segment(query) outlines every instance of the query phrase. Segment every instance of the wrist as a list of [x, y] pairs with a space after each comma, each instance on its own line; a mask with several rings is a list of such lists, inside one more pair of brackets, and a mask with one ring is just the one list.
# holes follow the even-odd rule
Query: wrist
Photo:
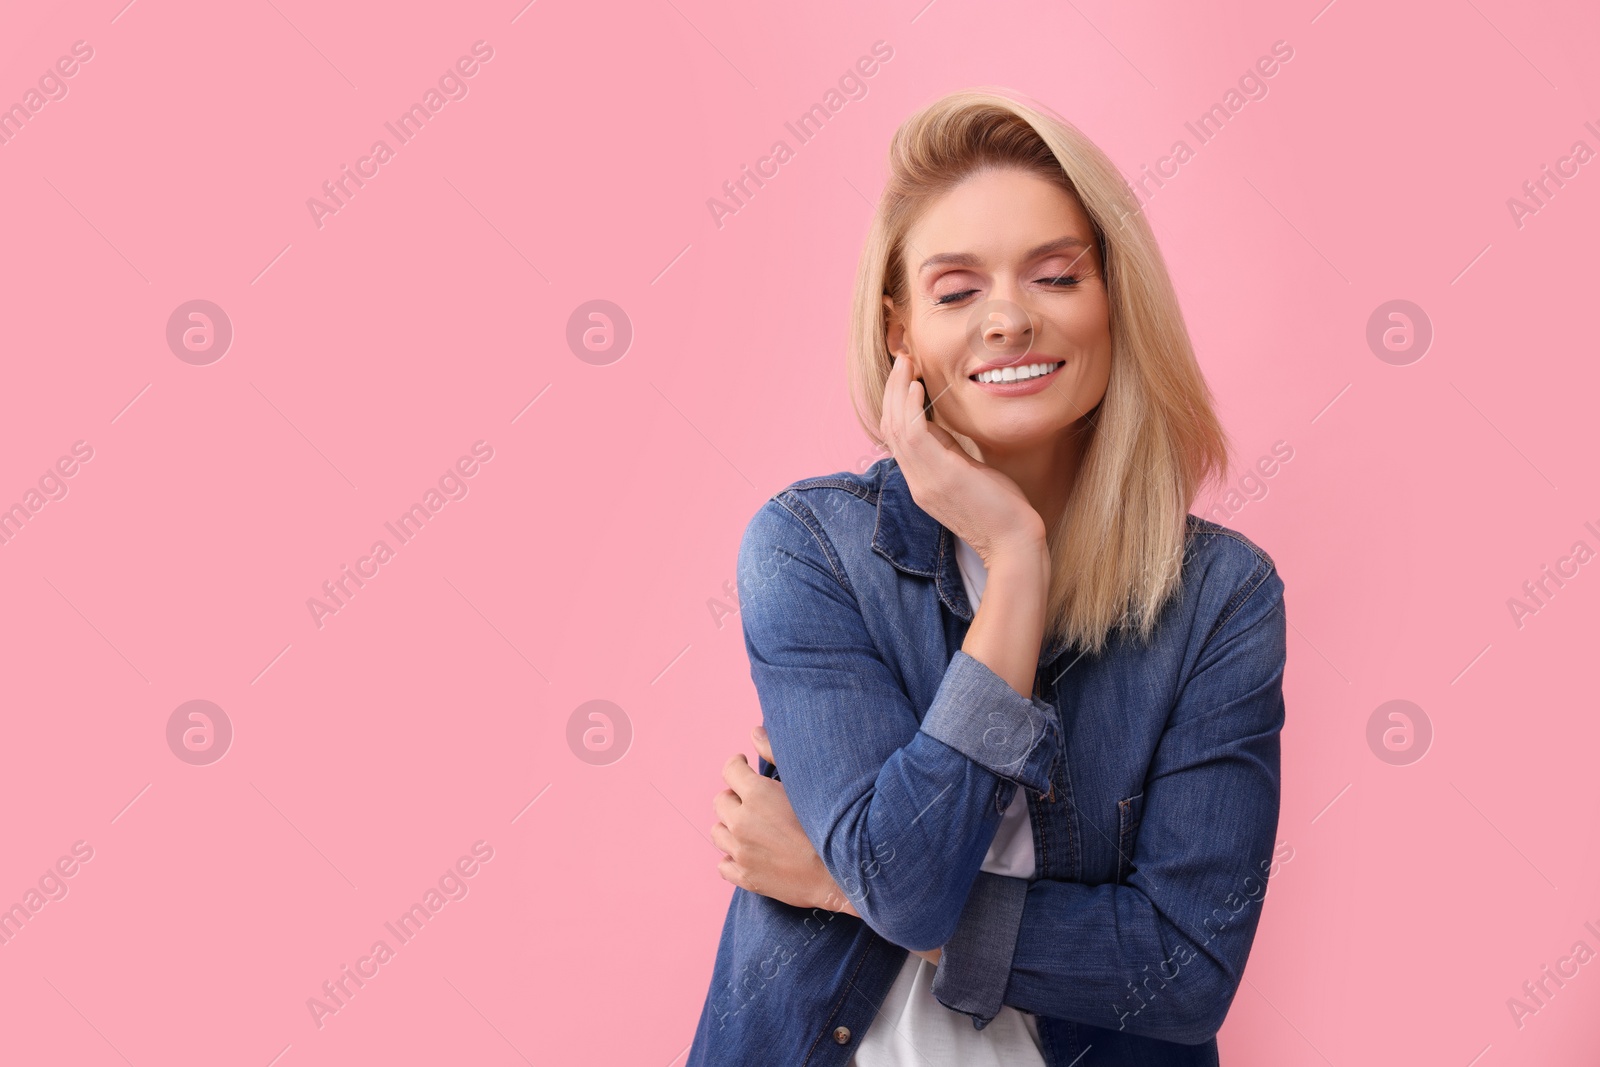
[[1047, 565], [1049, 560], [1048, 543], [1041, 524], [1037, 529], [1009, 533], [1003, 537], [991, 540], [979, 554], [988, 570], [1017, 567], [1035, 568], [1042, 562]]
[[859, 916], [818, 855], [815, 859], [813, 905], [824, 910], [846, 913]]
[[1008, 683], [1020, 695], [1027, 698], [1033, 691], [1047, 617], [1050, 579], [1050, 560], [1041, 544], [1030, 553], [996, 554], [988, 565], [988, 577], [983, 597], [963, 640], [962, 650]]
[[1015, 539], [993, 547], [985, 561], [989, 583], [1018, 583], [1025, 588], [1036, 588], [1041, 594], [1048, 590], [1051, 562], [1048, 545], [1042, 540]]

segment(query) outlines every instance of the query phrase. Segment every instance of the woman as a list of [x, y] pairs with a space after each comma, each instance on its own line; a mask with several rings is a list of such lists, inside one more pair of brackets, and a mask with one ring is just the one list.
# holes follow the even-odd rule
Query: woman
[[908, 119], [891, 141], [890, 173], [858, 270], [850, 358], [852, 396], [864, 428], [892, 454], [867, 470], [800, 480], [766, 502], [748, 525], [739, 553], [740, 614], [766, 729], [756, 731], [760, 774], [736, 754], [714, 803], [721, 875], [736, 885], [688, 1065], [1216, 1065], [1216, 1035], [1239, 984], [1275, 855], [1286, 620], [1274, 561], [1242, 535], [1187, 513], [1202, 484], [1226, 474], [1226, 445], [1154, 238], [1125, 182], [1102, 152], [1060, 117], [996, 89], [950, 94]]

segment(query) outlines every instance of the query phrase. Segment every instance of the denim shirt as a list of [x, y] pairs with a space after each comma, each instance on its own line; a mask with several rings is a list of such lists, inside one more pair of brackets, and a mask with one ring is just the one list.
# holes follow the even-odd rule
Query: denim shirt
[[[982, 1029], [1004, 1004], [1036, 1014], [1047, 1063], [1056, 1066], [1217, 1064], [1216, 1036], [1239, 985], [1272, 869], [1279, 808], [1285, 626], [1282, 583], [1269, 556], [1240, 534], [1189, 514], [1179, 594], [1164, 608], [1151, 640], [1116, 633], [1096, 656], [1054, 640], [1040, 657], [1035, 692], [1026, 698], [960, 647], [973, 617], [957, 567], [954, 535], [917, 506], [892, 457], [859, 474], [846, 472], [798, 481], [765, 502], [745, 530], [738, 556], [739, 605], [751, 668], [777, 768], [760, 759], [760, 773], [781, 780], [796, 816], [827, 868], [862, 916], [799, 908], [735, 887], [687, 1067], [846, 1066], [910, 950], [942, 948], [933, 995]], [[1023, 788], [1032, 818], [1037, 869], [1032, 880], [978, 870], [1016, 789]]]

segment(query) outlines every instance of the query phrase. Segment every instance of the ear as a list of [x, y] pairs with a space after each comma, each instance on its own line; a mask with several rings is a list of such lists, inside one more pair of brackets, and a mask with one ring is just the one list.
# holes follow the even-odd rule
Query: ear
[[914, 379], [921, 376], [915, 357], [911, 351], [906, 336], [905, 323], [895, 307], [891, 298], [885, 294], [883, 301], [885, 312], [885, 344], [890, 356], [903, 356], [911, 362]]

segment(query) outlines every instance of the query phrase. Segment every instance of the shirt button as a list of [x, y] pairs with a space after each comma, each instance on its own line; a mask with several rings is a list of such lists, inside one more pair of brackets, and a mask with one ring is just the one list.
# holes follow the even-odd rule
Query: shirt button
[[840, 1045], [846, 1045], [850, 1040], [852, 1035], [848, 1027], [840, 1026], [834, 1030], [833, 1035], [835, 1042]]

